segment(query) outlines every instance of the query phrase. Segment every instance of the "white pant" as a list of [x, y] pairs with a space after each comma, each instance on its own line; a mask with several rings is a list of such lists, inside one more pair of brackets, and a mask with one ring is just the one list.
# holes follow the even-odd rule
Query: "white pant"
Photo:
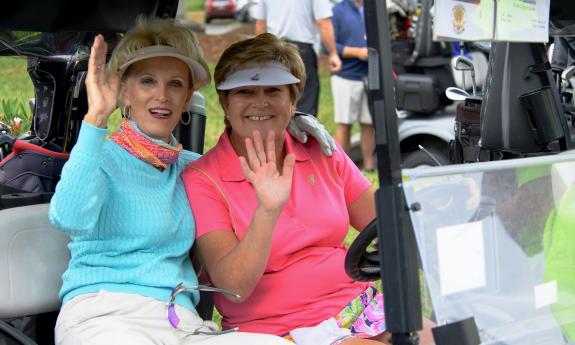
[[340, 124], [346, 124], [350, 125], [358, 122], [362, 124], [372, 124], [372, 118], [369, 110], [366, 90], [363, 81], [350, 80], [342, 78], [336, 75], [332, 75], [331, 80], [332, 92], [334, 107], [335, 123]]
[[182, 344], [215, 345], [225, 344], [278, 345], [294, 344], [284, 339], [273, 335], [237, 332], [220, 335], [194, 335], [190, 333], [199, 328], [206, 330], [213, 329], [214, 325], [212, 321], [204, 321], [198, 316], [186, 309], [176, 305], [176, 311], [180, 321], [177, 329], [173, 328], [167, 319], [167, 308], [165, 303], [152, 298], [131, 294], [109, 292], [102, 290], [97, 293], [91, 293], [78, 296], [67, 302], [61, 310], [56, 324], [55, 333], [56, 345], [78, 345], [89, 344], [114, 345]]

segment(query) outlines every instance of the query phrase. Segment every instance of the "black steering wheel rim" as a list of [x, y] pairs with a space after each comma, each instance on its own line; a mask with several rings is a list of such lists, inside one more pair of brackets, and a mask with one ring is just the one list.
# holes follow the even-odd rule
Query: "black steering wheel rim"
[[373, 281], [381, 279], [380, 258], [379, 251], [377, 250], [368, 252], [367, 249], [373, 240], [377, 238], [377, 223], [375, 219], [371, 223], [370, 222], [352, 243], [349, 248], [345, 258], [345, 271], [349, 277], [356, 281]]

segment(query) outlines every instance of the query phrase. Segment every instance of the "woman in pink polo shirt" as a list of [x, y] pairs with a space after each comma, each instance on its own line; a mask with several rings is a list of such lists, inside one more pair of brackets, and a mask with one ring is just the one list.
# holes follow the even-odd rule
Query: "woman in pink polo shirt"
[[263, 34], [254, 38], [235, 43], [224, 52], [216, 67], [215, 80], [220, 102], [226, 115], [226, 129], [213, 149], [189, 166], [182, 176], [197, 225], [197, 251], [213, 285], [239, 293], [240, 299], [215, 294], [215, 303], [223, 318], [223, 328], [239, 327], [242, 331], [289, 335], [298, 343], [368, 344], [386, 340], [382, 296], [370, 283], [352, 281], [344, 271], [345, 248], [343, 242], [350, 225], [361, 230], [375, 218], [374, 189], [342, 149], [335, 151], [331, 157], [324, 155], [315, 139], [302, 144], [292, 139], [286, 130], [305, 82], [305, 68], [296, 47], [269, 34]]

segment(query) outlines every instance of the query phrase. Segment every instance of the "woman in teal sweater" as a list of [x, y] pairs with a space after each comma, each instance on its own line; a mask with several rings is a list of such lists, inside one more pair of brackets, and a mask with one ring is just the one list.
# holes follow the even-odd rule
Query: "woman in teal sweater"
[[[57, 344], [239, 344], [279, 344], [290, 343], [281, 338], [267, 335], [236, 332], [220, 335], [214, 322], [201, 320], [195, 309], [200, 294], [194, 289], [176, 289], [178, 283], [190, 287], [197, 286], [198, 281], [188, 255], [195, 235], [194, 221], [180, 176], [185, 165], [199, 157], [195, 153], [184, 151], [171, 134], [187, 107], [193, 92], [209, 82], [209, 72], [192, 30], [169, 20], [141, 19], [133, 30], [127, 33], [114, 51], [106, 71], [107, 45], [100, 34], [96, 37], [91, 52], [86, 83], [89, 106], [77, 142], [65, 167], [50, 206], [50, 222], [70, 236], [71, 261], [63, 277], [63, 284], [60, 295], [63, 302], [55, 330]], [[106, 140], [108, 118], [119, 102], [124, 118], [119, 131]]]

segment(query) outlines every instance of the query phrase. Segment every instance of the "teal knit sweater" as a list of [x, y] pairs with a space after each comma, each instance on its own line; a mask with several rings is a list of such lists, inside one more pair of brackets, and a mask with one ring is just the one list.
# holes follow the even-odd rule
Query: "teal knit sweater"
[[[96, 292], [102, 289], [112, 292], [133, 293], [166, 301], [177, 284], [197, 285], [197, 278], [188, 255], [195, 235], [194, 220], [180, 176], [186, 165], [200, 156], [187, 150], [180, 153], [178, 162], [171, 165], [162, 172], [134, 156], [111, 140], [105, 140], [107, 130], [94, 127], [84, 122], [77, 142], [62, 172], [62, 176], [50, 205], [49, 218], [52, 223], [72, 238], [69, 246], [71, 257], [68, 268], [62, 277], [64, 283], [59, 294], [64, 303], [81, 294]], [[194, 312], [200, 295], [195, 292], [191, 294], [178, 294], [176, 303]]]

